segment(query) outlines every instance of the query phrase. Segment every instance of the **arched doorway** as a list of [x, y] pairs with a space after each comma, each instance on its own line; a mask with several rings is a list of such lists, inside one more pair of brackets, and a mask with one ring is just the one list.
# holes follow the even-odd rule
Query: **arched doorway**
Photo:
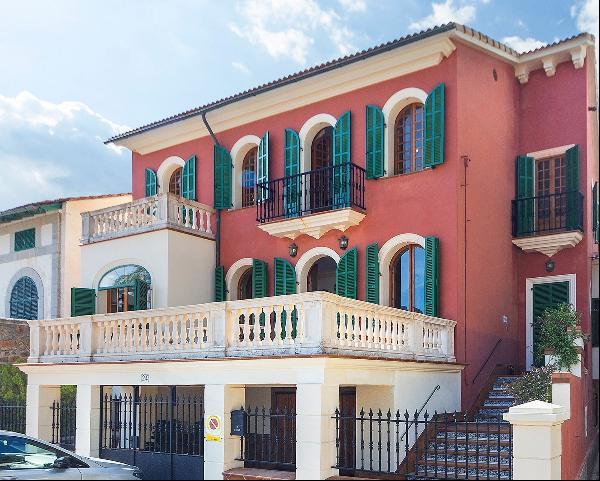
[[248, 267], [242, 274], [238, 283], [237, 294], [237, 300], [253, 299], [253, 269]]
[[425, 309], [425, 250], [420, 245], [410, 244], [403, 248], [395, 255], [390, 264], [390, 305], [397, 308], [410, 311], [422, 313]]
[[172, 173], [169, 182], [169, 193], [179, 196], [183, 195], [182, 194], [182, 172], [183, 168], [179, 167]]
[[331, 257], [325, 256], [317, 260], [311, 267], [308, 272], [307, 279], [307, 292], [323, 291], [333, 293], [335, 293], [336, 281], [336, 275], [337, 263]]
[[319, 131], [315, 136], [311, 145], [311, 176], [310, 180], [311, 200], [311, 210], [316, 211], [325, 210], [331, 208], [332, 202], [332, 185], [333, 179], [330, 167], [333, 161], [333, 127], [327, 126]]

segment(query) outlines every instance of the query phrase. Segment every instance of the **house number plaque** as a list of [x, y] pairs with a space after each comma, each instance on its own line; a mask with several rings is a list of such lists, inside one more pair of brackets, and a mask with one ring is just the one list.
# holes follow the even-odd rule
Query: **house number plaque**
[[150, 375], [146, 373], [142, 373], [140, 377], [141, 384], [142, 383], [149, 383], [150, 381]]

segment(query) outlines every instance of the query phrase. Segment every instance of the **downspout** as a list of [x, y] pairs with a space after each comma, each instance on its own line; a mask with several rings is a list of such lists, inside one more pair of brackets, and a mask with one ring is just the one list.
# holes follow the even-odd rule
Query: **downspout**
[[[221, 231], [221, 210], [217, 208], [216, 213], [216, 226], [215, 241], [216, 255], [215, 259], [216, 263], [216, 267], [220, 266], [221, 262], [220, 263]], [[201, 112], [203, 122], [211, 137], [215, 146], [220, 146], [220, 144], [207, 120], [206, 116], [207, 110]]]

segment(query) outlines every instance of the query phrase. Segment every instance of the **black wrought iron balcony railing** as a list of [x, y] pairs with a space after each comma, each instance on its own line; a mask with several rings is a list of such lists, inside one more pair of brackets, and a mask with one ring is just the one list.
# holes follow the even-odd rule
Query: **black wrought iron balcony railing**
[[566, 192], [527, 198], [516, 199], [512, 201], [512, 223], [513, 237], [521, 237], [550, 234], [578, 230], [583, 232], [583, 195], [577, 191]]
[[321, 168], [263, 183], [257, 184], [257, 222], [264, 223], [276, 220], [291, 218], [333, 210], [354, 207], [365, 210], [365, 169], [352, 163], [345, 163]]

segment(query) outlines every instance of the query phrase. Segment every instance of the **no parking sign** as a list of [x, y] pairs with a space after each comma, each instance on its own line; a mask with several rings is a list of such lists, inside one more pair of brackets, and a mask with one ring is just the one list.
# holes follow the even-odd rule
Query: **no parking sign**
[[222, 437], [222, 423], [220, 417], [215, 415], [207, 415], [205, 423], [205, 437], [207, 441], [221, 441]]

